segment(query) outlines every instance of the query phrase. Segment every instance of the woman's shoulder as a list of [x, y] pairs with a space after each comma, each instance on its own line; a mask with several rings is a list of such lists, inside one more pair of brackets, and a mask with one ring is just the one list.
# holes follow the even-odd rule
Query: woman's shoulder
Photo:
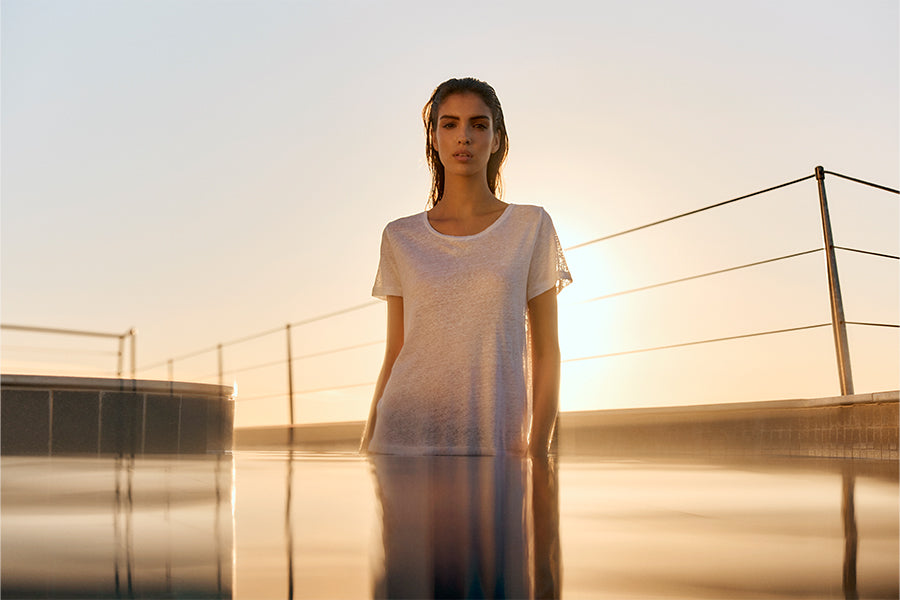
[[424, 212], [419, 212], [412, 215], [405, 216], [391, 221], [385, 226], [385, 232], [401, 232], [420, 227], [424, 218]]
[[510, 204], [507, 210], [514, 209], [514, 214], [518, 215], [519, 219], [530, 222], [539, 222], [546, 218], [550, 218], [547, 212], [542, 206], [527, 204]]
[[513, 208], [518, 212], [526, 214], [539, 215], [547, 213], [546, 209], [540, 205], [528, 204], [518, 204], [510, 203], [509, 206]]

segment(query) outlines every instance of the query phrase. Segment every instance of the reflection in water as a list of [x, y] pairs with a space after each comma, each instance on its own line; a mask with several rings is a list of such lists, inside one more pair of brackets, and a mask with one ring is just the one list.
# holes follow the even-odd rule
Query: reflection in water
[[858, 536], [855, 513], [854, 498], [855, 476], [851, 468], [845, 468], [842, 481], [842, 506], [841, 510], [845, 540], [843, 570], [843, 589], [846, 600], [857, 600], [859, 596], [857, 588], [857, 558]]
[[287, 584], [288, 588], [287, 597], [288, 600], [293, 600], [294, 596], [294, 576], [293, 559], [294, 553], [293, 549], [294, 543], [292, 517], [292, 501], [293, 475], [294, 453], [292, 449], [288, 452], [287, 461], [287, 480], [285, 510], [285, 528], [286, 544], [287, 566]]
[[[280, 452], [235, 454], [218, 458], [81, 458], [1, 457], [0, 474], [2, 508], [0, 598], [232, 598], [239, 600], [352, 598], [418, 596], [559, 596], [561, 556], [565, 555], [566, 595], [577, 598], [667, 598], [671, 600], [739, 598], [898, 598], [899, 497], [897, 463], [792, 461], [781, 466], [582, 461], [564, 458], [560, 464], [491, 458], [414, 458], [342, 456]], [[372, 564], [372, 541], [383, 554]], [[381, 532], [370, 540], [376, 522]]]
[[382, 522], [383, 560], [377, 565], [373, 595], [380, 598], [559, 598], [561, 589], [558, 490], [558, 476], [554, 459], [527, 459], [516, 457], [470, 457], [454, 456], [408, 457], [376, 455], [370, 458], [381, 508]]
[[2, 457], [2, 570], [0, 574], [0, 595], [4, 598], [232, 598], [232, 457], [225, 454], [214, 457], [151, 458], [128, 456], [92, 458], [58, 457]]
[[[115, 593], [117, 597], [134, 597], [132, 573], [133, 561], [132, 551], [133, 545], [132, 517], [134, 508], [133, 495], [134, 455], [128, 456], [116, 456], [114, 467], [115, 485], [115, 501], [113, 514], [114, 546], [114, 573]], [[123, 560], [125, 572], [125, 585], [123, 586], [122, 578]], [[122, 478], [126, 479], [123, 485]], [[124, 560], [122, 556], [124, 550]]]

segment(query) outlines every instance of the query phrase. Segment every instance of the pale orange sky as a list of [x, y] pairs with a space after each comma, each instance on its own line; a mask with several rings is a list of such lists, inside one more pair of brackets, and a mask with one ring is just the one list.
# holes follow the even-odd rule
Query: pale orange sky
[[[565, 247], [810, 174], [815, 165], [898, 188], [898, 10], [896, 2], [582, 2], [489, 4], [472, 13], [416, 2], [335, 3], [4, 1], [2, 8], [2, 281], [2, 322], [107, 331], [139, 330], [139, 367], [368, 301], [384, 223], [424, 209], [428, 186], [419, 113], [433, 86], [450, 76], [473, 75], [493, 83], [502, 100], [511, 137], [505, 201], [546, 206]], [[582, 303], [598, 295], [819, 247], [822, 243], [815, 183], [807, 183], [567, 254], [575, 281], [560, 297], [563, 359], [829, 321], [825, 267], [820, 254], [610, 300]], [[833, 395], [838, 393], [830, 329], [826, 329], [564, 364], [563, 410]], [[383, 349], [373, 345], [295, 363], [296, 390], [341, 389], [296, 397], [298, 421], [364, 419], [372, 387], [376, 375]], [[841, 245], [897, 255], [898, 197], [832, 178], [827, 180], [836, 240]], [[115, 368], [114, 345], [7, 335], [3, 336], [2, 371], [101, 373]], [[839, 260], [848, 320], [898, 323], [898, 262], [844, 253]], [[897, 329], [850, 327], [851, 355], [857, 392], [898, 388]], [[295, 356], [378, 341], [383, 337], [383, 306], [378, 305], [295, 330]], [[236, 425], [283, 423], [288, 416], [284, 396], [250, 401], [250, 397], [285, 393], [285, 367], [276, 365], [226, 376], [240, 385]], [[284, 357], [285, 337], [278, 333], [226, 351], [227, 370], [274, 362]], [[175, 365], [176, 379], [216, 381], [216, 357], [213, 352]], [[95, 353], [36, 353], [22, 347], [72, 345]], [[164, 367], [139, 370], [139, 378], [166, 378]]]

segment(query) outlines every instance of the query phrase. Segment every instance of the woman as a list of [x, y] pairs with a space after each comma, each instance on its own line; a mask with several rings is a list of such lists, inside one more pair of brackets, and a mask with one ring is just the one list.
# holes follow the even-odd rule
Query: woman
[[492, 87], [474, 78], [451, 79], [438, 86], [423, 111], [426, 139], [426, 154], [433, 177], [430, 210], [388, 223], [382, 236], [381, 258], [372, 295], [387, 299], [388, 318], [386, 352], [360, 451], [389, 454], [458, 454], [462, 455], [547, 454], [558, 410], [560, 358], [558, 342], [556, 293], [572, 281], [551, 220], [541, 207], [507, 204], [500, 200], [500, 172], [507, 153], [508, 137], [500, 103]]

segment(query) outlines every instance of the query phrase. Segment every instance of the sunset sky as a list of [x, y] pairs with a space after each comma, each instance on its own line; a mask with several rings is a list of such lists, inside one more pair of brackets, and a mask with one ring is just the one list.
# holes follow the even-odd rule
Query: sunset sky
[[[433, 88], [448, 77], [473, 75], [494, 85], [504, 106], [511, 150], [504, 174], [506, 202], [544, 205], [566, 247], [811, 174], [815, 166], [896, 188], [900, 183], [900, 17], [896, 0], [790, 1], [653, 0], [462, 3], [251, 0], [3, 0], [0, 4], [0, 151], [3, 155], [0, 188], [0, 317], [3, 323], [114, 332], [138, 330], [138, 377], [167, 378], [165, 360], [369, 301], [382, 227], [390, 220], [424, 210], [429, 186], [420, 113]], [[563, 360], [830, 321], [823, 253], [618, 298], [584, 302], [617, 291], [818, 248], [823, 242], [815, 181], [567, 253], [575, 282], [559, 296]], [[564, 364], [562, 410], [815, 397], [839, 394], [830, 328]], [[364, 419], [382, 354], [384, 306], [374, 305], [294, 330], [294, 355], [318, 355], [295, 362], [297, 421]], [[899, 197], [830, 177], [827, 183], [836, 240], [842, 246], [898, 255]], [[4, 334], [2, 371], [111, 375], [116, 342]], [[897, 324], [900, 302], [897, 260], [846, 253], [838, 255], [848, 320]], [[898, 389], [898, 330], [854, 325], [849, 331], [857, 392]], [[239, 388], [236, 426], [286, 422], [284, 364], [226, 374]], [[227, 370], [274, 363], [284, 357], [285, 335], [281, 332], [225, 349]], [[175, 379], [216, 382], [215, 352], [175, 363]]]

